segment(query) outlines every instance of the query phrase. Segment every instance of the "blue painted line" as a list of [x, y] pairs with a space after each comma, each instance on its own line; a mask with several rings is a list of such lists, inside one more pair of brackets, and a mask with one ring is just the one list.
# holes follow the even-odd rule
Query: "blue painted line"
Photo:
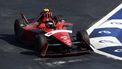
[[98, 37], [111, 36], [116, 37], [122, 44], [122, 29], [116, 28], [98, 28], [100, 29], [96, 29], [90, 34], [90, 38]]
[[103, 51], [110, 54], [120, 57], [122, 57], [122, 46], [115, 46], [113, 47], [108, 47], [99, 49], [97, 50]]
[[119, 10], [119, 11], [115, 13], [112, 17], [109, 18], [109, 20], [114, 19], [122, 19], [122, 9]]

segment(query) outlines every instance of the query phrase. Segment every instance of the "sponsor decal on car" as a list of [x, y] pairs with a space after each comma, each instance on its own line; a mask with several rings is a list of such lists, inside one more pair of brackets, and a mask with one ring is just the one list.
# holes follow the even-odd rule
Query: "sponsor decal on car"
[[72, 30], [56, 30], [49, 32], [44, 35], [48, 37], [49, 37], [54, 34], [56, 33], [63, 32], [72, 33]]

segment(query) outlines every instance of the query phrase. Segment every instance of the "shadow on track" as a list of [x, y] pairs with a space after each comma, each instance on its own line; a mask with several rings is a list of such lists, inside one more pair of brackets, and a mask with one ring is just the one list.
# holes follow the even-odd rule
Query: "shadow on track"
[[26, 49], [33, 50], [32, 46], [31, 45], [27, 45], [22, 43], [20, 43], [16, 40], [14, 35], [12, 34], [0, 34], [0, 39], [1, 39], [7, 42], [12, 45]]
[[[25, 50], [20, 52], [20, 54], [27, 55], [37, 56], [37, 54], [36, 53], [33, 45], [29, 45], [22, 43], [21, 43], [16, 40], [14, 35], [12, 34], [0, 34], [0, 40], [4, 40], [5, 41], [11, 45], [15, 45], [13, 46], [18, 47], [25, 49], [27, 50]], [[83, 52], [85, 53], [71, 54], [66, 55], [68, 54], [49, 54], [46, 56], [42, 58], [58, 58], [65, 57], [78, 56], [88, 54], [90, 54], [90, 52]], [[38, 57], [40, 57], [39, 55]]]
[[25, 51], [19, 52], [22, 54], [30, 55], [34, 55], [35, 54], [34, 51], [34, 46], [33, 45], [29, 45], [22, 43], [18, 42], [15, 38], [14, 34], [0, 34], [0, 40], [3, 40], [7, 42], [8, 44], [18, 47], [25, 49], [27, 50]]

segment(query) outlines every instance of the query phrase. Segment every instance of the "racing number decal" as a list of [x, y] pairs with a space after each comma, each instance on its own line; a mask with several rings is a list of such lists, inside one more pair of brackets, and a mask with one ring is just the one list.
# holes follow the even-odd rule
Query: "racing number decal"
[[70, 41], [67, 36], [62, 36], [61, 39], [64, 40], [65, 43], [69, 45], [71, 45]]

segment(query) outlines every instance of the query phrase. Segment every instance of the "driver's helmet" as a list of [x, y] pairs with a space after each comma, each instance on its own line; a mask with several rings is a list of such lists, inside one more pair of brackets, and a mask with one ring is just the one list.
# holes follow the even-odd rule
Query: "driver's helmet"
[[42, 12], [44, 17], [48, 18], [52, 18], [52, 13], [50, 9], [46, 8], [44, 8]]
[[43, 11], [44, 12], [49, 12], [50, 10], [48, 8], [44, 8]]
[[54, 28], [55, 26], [54, 22], [51, 20], [47, 20], [46, 22], [46, 26], [49, 28]]

